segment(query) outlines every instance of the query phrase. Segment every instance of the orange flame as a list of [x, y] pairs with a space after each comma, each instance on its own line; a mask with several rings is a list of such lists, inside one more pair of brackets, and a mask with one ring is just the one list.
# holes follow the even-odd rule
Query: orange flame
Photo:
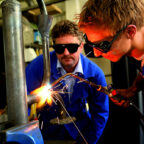
[[31, 94], [35, 95], [40, 96], [40, 100], [41, 99], [39, 103], [38, 101], [37, 107], [42, 107], [40, 106], [44, 105], [44, 104], [47, 100], [47, 102], [50, 106], [52, 103], [52, 90], [50, 88], [52, 87], [49, 85], [50, 84], [46, 85], [34, 90], [34, 91], [31, 92]]

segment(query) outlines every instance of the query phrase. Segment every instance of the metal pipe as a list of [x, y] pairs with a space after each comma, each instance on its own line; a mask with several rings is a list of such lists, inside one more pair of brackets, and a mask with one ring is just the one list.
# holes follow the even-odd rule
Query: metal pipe
[[[53, 4], [57, 4], [58, 3], [68, 1], [66, 0], [50, 0], [44, 3], [46, 4], [44, 5], [48, 6]], [[28, 10], [32, 10], [38, 8], [40, 6], [36, 5], [32, 5], [34, 6], [27, 7], [22, 9], [22, 12], [27, 12]], [[28, 1], [30, 0], [26, 0]]]
[[42, 14], [48, 15], [47, 12], [47, 10], [45, 4], [43, 0], [37, 0], [37, 2], [39, 6], [41, 13]]
[[41, 98], [41, 96], [37, 95], [28, 95], [27, 97], [27, 101], [28, 105], [29, 105], [40, 102]]
[[13, 121], [14, 125], [27, 123], [28, 121], [27, 107], [26, 94], [26, 86], [24, 68], [24, 54], [23, 49], [24, 51], [23, 44], [22, 26], [21, 19], [21, 11], [20, 4], [18, 1], [14, 0], [7, 0], [2, 3], [2, 8], [3, 26], [3, 30], [5, 58], [5, 62], [6, 80], [6, 91], [7, 95], [8, 113], [8, 121]]
[[50, 61], [49, 46], [49, 37], [48, 39], [45, 35], [42, 39], [44, 47], [43, 50], [43, 55], [44, 69], [44, 73], [42, 85], [44, 85], [50, 83], [50, 73], [51, 69], [50, 65]]
[[38, 3], [40, 8], [41, 14], [38, 18], [39, 18], [38, 21], [38, 28], [42, 37], [43, 51], [43, 55], [44, 69], [44, 73], [42, 85], [48, 84], [50, 81], [50, 71], [51, 73], [50, 66], [50, 61], [49, 46], [49, 35], [50, 27], [52, 22], [52, 18], [50, 15], [49, 17], [46, 9], [46, 7], [43, 0], [37, 0]]
[[[138, 94], [138, 99], [139, 109], [140, 111], [143, 115], [142, 114], [143, 118], [144, 119], [144, 105], [143, 101], [144, 103], [143, 97], [143, 93], [141, 90]], [[140, 132], [139, 137], [139, 144], [144, 144], [144, 120], [141, 120], [140, 119], [139, 134]]]

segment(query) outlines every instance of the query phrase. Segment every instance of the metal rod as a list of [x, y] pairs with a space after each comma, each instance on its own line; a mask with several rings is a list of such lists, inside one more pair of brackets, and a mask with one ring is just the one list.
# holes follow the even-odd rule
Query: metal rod
[[44, 73], [42, 85], [44, 85], [50, 83], [50, 71], [51, 71], [50, 67], [51, 69], [50, 65], [50, 61], [49, 46], [49, 38], [48, 38], [45, 36], [42, 38], [44, 47], [43, 50], [43, 55], [44, 69]]
[[[143, 93], [141, 90], [138, 94], [138, 99], [139, 109], [142, 114], [143, 114], [143, 119], [144, 117], [144, 104]], [[140, 120], [139, 132], [140, 134], [139, 133], [140, 144], [144, 144], [144, 120]]]
[[28, 95], [27, 98], [28, 105], [29, 105], [40, 102], [41, 98], [41, 96], [37, 95]]
[[48, 15], [47, 14], [47, 10], [45, 4], [43, 0], [37, 0], [37, 2], [39, 6], [41, 13], [42, 14]]
[[26, 86], [24, 68], [24, 54], [23, 49], [24, 51], [23, 44], [22, 26], [21, 19], [21, 12], [20, 3], [15, 0], [7, 0], [2, 3], [2, 7], [3, 27], [4, 45], [5, 57], [5, 61], [6, 81], [6, 91], [7, 95], [8, 113], [8, 121], [13, 121], [14, 125], [27, 123], [28, 121], [27, 109], [26, 94]]
[[[46, 6], [59, 3], [62, 2], [68, 1], [66, 0], [51, 0], [47, 2], [45, 2], [45, 4]], [[23, 12], [27, 12], [28, 10], [32, 10], [38, 8], [38, 5], [33, 5], [35, 6], [32, 6], [22, 9]]]
[[38, 28], [42, 37], [43, 51], [43, 55], [44, 69], [44, 73], [42, 85], [48, 84], [50, 81], [50, 71], [51, 73], [50, 66], [50, 61], [49, 46], [49, 34], [50, 28], [52, 21], [52, 17], [48, 16], [47, 10], [43, 0], [37, 0], [38, 3], [40, 8], [41, 14], [39, 17], [38, 26]]

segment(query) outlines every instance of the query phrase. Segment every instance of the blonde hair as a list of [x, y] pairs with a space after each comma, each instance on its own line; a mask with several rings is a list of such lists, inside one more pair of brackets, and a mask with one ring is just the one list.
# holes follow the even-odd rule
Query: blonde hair
[[144, 25], [144, 0], [88, 0], [83, 7], [83, 9], [80, 15], [80, 19], [79, 24], [80, 28], [85, 25], [88, 25], [92, 23], [102, 24], [114, 31], [117, 31], [124, 27], [125, 25], [132, 24], [136, 25], [138, 29]]

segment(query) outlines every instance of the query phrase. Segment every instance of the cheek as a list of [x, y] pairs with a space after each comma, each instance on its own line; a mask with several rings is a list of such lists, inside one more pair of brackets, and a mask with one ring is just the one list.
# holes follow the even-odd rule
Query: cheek
[[103, 53], [100, 51], [94, 48], [93, 47], [94, 54], [97, 58], [98, 57], [102, 55]]
[[129, 52], [131, 48], [131, 44], [129, 40], [125, 39], [122, 39], [118, 41], [119, 42], [114, 43], [114, 47], [116, 52], [124, 55], [128, 53]]
[[80, 52], [78, 52], [71, 55], [71, 58], [72, 56], [74, 60], [78, 60], [80, 55]]
[[112, 55], [118, 55], [116, 56], [120, 55], [124, 55], [126, 52], [125, 51], [125, 47], [124, 43], [117, 43], [113, 44], [113, 46], [111, 47], [111, 51], [110, 51]]

